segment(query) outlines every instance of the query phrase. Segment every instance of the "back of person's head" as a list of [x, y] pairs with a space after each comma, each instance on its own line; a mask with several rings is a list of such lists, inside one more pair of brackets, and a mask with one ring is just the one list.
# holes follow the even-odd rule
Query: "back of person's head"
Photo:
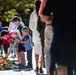
[[26, 26], [22, 28], [22, 31], [30, 33], [29, 32], [29, 28]]
[[7, 30], [8, 32], [8, 27], [6, 26], [5, 25], [4, 30]]
[[41, 3], [41, 0], [35, 0], [35, 7], [37, 14], [38, 14]]
[[6, 36], [4, 35], [8, 35], [9, 32], [5, 30], [4, 29], [1, 33], [1, 37]]
[[13, 15], [15, 16], [14, 17], [16, 16], [19, 17], [21, 16], [17, 13]]
[[14, 22], [19, 21], [20, 23], [20, 18], [16, 16], [14, 17], [13, 17], [12, 21]]

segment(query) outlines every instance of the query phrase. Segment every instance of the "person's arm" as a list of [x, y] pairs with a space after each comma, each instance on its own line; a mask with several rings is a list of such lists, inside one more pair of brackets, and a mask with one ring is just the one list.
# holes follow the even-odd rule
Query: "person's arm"
[[16, 42], [21, 43], [21, 40], [17, 39], [18, 38], [13, 38]]
[[8, 31], [11, 31], [11, 29], [12, 25], [11, 27], [12, 22], [9, 23]]
[[29, 27], [33, 32], [34, 28], [33, 17], [33, 12], [30, 16], [29, 25]]
[[41, 21], [42, 21], [46, 23], [48, 21], [49, 21], [50, 16], [47, 16], [40, 14]]
[[25, 25], [23, 21], [21, 21], [20, 23], [24, 28]]
[[14, 38], [16, 42], [17, 41], [19, 43], [24, 44], [28, 44], [29, 42], [29, 40], [24, 41], [20, 41], [19, 39]]
[[52, 10], [52, 0], [42, 0], [40, 8], [39, 13], [40, 16], [42, 21], [45, 22], [49, 21], [51, 12]]
[[27, 41], [22, 41], [19, 43], [24, 44], [28, 44], [29, 42], [29, 40], [25, 40]]
[[28, 34], [25, 38], [24, 36], [24, 41], [19, 42], [22, 44], [28, 44], [29, 42], [29, 36]]

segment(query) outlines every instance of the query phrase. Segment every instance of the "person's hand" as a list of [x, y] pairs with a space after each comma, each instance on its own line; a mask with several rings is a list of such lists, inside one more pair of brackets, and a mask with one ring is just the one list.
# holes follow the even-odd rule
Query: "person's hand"
[[41, 14], [39, 15], [41, 19], [41, 21], [42, 21], [46, 23], [46, 22], [50, 20], [50, 16], [46, 16]]
[[22, 42], [18, 39], [14, 38], [16, 42], [20, 43]]
[[20, 43], [22, 44], [26, 44], [25, 43], [21, 41]]
[[12, 35], [13, 38], [17, 38], [19, 36], [15, 34], [12, 34]]

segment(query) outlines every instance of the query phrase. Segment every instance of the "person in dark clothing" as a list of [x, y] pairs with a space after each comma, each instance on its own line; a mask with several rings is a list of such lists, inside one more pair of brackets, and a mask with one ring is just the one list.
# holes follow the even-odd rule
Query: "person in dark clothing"
[[68, 67], [71, 67], [76, 65], [76, 45], [75, 47], [76, 43], [76, 34], [75, 36], [76, 32], [76, 9], [75, 11], [76, 7], [76, 3], [75, 5], [76, 1], [74, 0], [71, 1], [67, 0], [58, 0], [60, 1], [54, 0], [43, 0], [41, 6], [39, 13], [41, 17], [42, 21], [46, 22], [47, 21], [48, 21], [50, 17], [50, 13], [53, 12], [53, 22], [52, 22], [54, 37], [53, 35], [53, 40], [51, 48], [51, 53], [52, 61], [53, 61], [58, 64], [58, 69], [57, 71], [58, 75], [67, 75], [68, 73]]

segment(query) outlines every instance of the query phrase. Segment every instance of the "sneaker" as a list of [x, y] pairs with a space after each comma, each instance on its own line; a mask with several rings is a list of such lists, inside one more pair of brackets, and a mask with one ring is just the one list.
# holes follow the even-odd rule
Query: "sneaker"
[[27, 67], [25, 65], [21, 64], [19, 64], [19, 69], [25, 69]]
[[40, 73], [43, 73], [43, 71], [41, 67], [40, 68]]
[[26, 66], [26, 68], [32, 68], [32, 66]]
[[18, 66], [22, 65], [20, 64], [16, 65]]
[[37, 72], [38, 74], [39, 69], [40, 68], [36, 67], [35, 72]]
[[26, 67], [22, 64], [18, 64], [17, 66], [22, 67]]

